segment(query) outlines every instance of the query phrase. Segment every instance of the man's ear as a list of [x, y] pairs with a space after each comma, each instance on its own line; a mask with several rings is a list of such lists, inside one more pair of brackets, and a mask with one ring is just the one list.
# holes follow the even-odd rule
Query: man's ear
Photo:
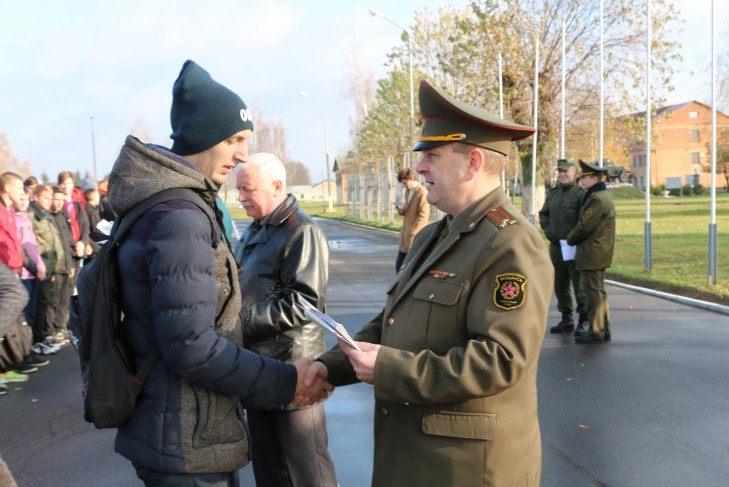
[[279, 180], [274, 180], [273, 182], [274, 192], [274, 196], [280, 196], [278, 195], [282, 192], [283, 186], [283, 182]]
[[469, 179], [472, 179], [479, 172], [484, 170], [485, 158], [483, 151], [476, 147], [473, 147], [469, 152], [468, 170], [469, 174]]

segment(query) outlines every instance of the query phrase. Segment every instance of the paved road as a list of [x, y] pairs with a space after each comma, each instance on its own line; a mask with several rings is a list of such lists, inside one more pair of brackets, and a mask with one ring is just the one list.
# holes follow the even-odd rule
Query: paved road
[[[569, 338], [547, 334], [541, 354], [539, 387], [544, 456], [542, 487], [729, 486], [729, 320], [727, 316], [609, 286], [614, 341], [604, 346], [575, 346]], [[21, 486], [140, 486], [130, 465], [113, 452], [113, 431], [96, 430], [82, 421], [78, 366], [73, 350], [66, 348], [44, 369], [0, 399], [0, 450]], [[384, 290], [393, 277], [397, 242], [395, 235], [322, 220], [331, 248], [331, 271], [327, 311], [353, 332], [378, 311], [384, 301]], [[326, 405], [331, 451], [342, 487], [369, 487], [371, 469], [372, 387], [363, 384], [338, 389]], [[249, 467], [240, 472], [243, 486], [253, 486]], [[553, 304], [549, 322], [556, 322], [559, 316]]]

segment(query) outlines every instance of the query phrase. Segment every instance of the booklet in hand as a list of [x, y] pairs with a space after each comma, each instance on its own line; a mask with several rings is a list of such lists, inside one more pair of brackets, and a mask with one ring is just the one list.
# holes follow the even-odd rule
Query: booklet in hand
[[299, 293], [298, 298], [300, 307], [303, 311], [305, 316], [321, 326], [359, 351], [361, 350], [347, 332], [343, 325], [335, 321], [328, 315], [320, 311], [300, 294]]

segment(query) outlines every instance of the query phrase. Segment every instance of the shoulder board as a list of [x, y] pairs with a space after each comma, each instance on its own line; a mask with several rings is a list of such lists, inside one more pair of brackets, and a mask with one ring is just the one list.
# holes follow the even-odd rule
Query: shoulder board
[[493, 224], [499, 228], [503, 228], [510, 225], [518, 224], [516, 220], [501, 207], [498, 207], [487, 212], [486, 215]]

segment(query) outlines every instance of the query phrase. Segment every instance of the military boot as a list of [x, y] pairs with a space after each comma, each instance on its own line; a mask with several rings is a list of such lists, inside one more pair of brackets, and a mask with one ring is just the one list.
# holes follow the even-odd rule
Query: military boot
[[587, 316], [583, 315], [580, 315], [577, 328], [574, 333], [574, 337], [582, 337], [586, 336], [590, 334], [590, 322]]
[[563, 333], [572, 332], [574, 329], [574, 323], [571, 312], [562, 312], [562, 320], [556, 325], [550, 328], [550, 333]]

